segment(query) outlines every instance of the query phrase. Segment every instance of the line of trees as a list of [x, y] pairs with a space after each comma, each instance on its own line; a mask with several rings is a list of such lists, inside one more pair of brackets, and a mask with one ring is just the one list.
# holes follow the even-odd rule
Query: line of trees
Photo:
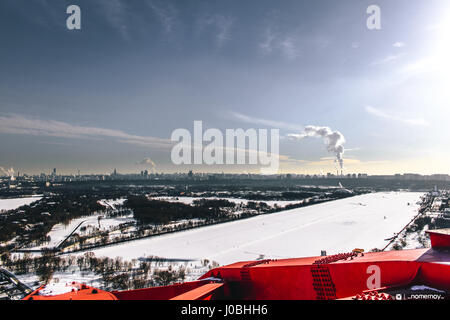
[[196, 204], [192, 206], [187, 204], [176, 202], [169, 202], [158, 200], [153, 200], [149, 199], [144, 195], [140, 195], [136, 196], [129, 196], [124, 205], [133, 210], [135, 220], [136, 219], [139, 224], [168, 224], [169, 222], [186, 219], [201, 219], [210, 220], [224, 217], [228, 214], [223, 211], [219, 204], [208, 201], [200, 201]]
[[[109, 290], [123, 290], [136, 289], [155, 286], [166, 285], [183, 281], [186, 275], [186, 271], [184, 265], [174, 268], [171, 263], [162, 258], [156, 257], [151, 257], [141, 261], [134, 259], [131, 261], [124, 261], [120, 256], [114, 259], [106, 257], [97, 258], [91, 251], [80, 256], [68, 256], [64, 257], [55, 255], [51, 252], [46, 252], [37, 258], [26, 254], [21, 257], [12, 257], [7, 253], [2, 254], [0, 257], [2, 265], [17, 275], [23, 275], [34, 274], [39, 277], [39, 282], [44, 284], [49, 282], [58, 272], [67, 273], [71, 272], [90, 273], [98, 275], [100, 284], [100, 289]], [[157, 266], [162, 266], [168, 264], [167, 268], [162, 269], [158, 269]], [[152, 269], [152, 261], [155, 265]]]

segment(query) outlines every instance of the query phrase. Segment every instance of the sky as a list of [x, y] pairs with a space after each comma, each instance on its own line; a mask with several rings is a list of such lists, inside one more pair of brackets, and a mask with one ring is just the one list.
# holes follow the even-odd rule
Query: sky
[[[338, 0], [260, 0], [256, 1], [220, 0], [193, 0], [187, 1], [152, 0], [1, 0], [0, 5], [0, 167], [31, 174], [49, 172], [55, 167], [62, 174], [85, 173], [136, 172], [151, 168], [157, 172], [258, 172], [259, 165], [175, 165], [171, 159], [171, 133], [179, 127], [193, 131], [194, 120], [202, 120], [204, 129], [280, 129], [280, 173], [324, 173], [337, 171], [336, 155], [328, 149], [323, 139], [312, 136], [299, 139], [288, 138], [293, 134], [301, 136], [307, 126], [327, 127], [344, 138], [343, 173], [393, 174], [414, 172], [423, 174], [450, 173], [449, 127], [450, 121], [450, 61], [450, 3], [445, 0]], [[81, 10], [81, 31], [66, 28], [67, 6], [77, 4]], [[374, 4], [381, 8], [381, 30], [367, 29], [367, 8]]]

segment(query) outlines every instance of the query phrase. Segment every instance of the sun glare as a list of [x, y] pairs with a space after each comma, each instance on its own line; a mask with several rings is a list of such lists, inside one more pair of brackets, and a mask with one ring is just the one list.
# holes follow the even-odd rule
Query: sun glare
[[434, 54], [435, 60], [434, 66], [439, 70], [444, 71], [441, 69], [448, 70], [450, 67], [450, 62], [449, 64], [450, 56], [450, 13], [447, 12], [441, 22], [438, 26], [435, 31], [436, 35], [435, 41], [436, 45], [434, 49]]

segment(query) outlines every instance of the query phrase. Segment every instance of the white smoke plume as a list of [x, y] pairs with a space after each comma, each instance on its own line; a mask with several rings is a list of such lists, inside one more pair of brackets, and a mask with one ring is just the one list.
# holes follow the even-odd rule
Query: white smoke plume
[[328, 127], [307, 126], [302, 133], [298, 134], [289, 134], [288, 137], [294, 138], [300, 140], [307, 137], [315, 137], [322, 138], [327, 146], [327, 150], [335, 154], [336, 158], [335, 162], [337, 162], [342, 170], [343, 168], [343, 155], [345, 151], [344, 144], [346, 142], [343, 134], [338, 131], [333, 131]]
[[0, 171], [4, 173], [3, 174], [9, 177], [13, 177], [15, 172], [13, 167], [9, 168], [11, 169], [6, 169], [2, 167], [0, 167]]
[[149, 158], [146, 158], [141, 161], [137, 162], [136, 165], [144, 165], [150, 169], [152, 173], [155, 173], [156, 171], [156, 165], [153, 160]]

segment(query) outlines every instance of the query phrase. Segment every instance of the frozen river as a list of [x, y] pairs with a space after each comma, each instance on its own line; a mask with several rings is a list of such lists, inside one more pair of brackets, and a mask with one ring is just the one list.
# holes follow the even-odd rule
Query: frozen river
[[391, 237], [408, 223], [417, 212], [419, 199], [423, 193], [400, 192], [387, 192], [362, 195], [297, 209], [288, 210], [247, 219], [134, 241], [93, 251], [96, 256], [122, 257], [127, 260], [150, 255], [178, 259], [207, 259], [216, 261], [222, 265], [239, 261], [252, 260], [262, 257], [267, 258], [282, 258], [320, 255], [321, 250], [326, 250], [328, 254], [350, 251], [355, 248], [371, 249], [384, 247], [387, 243], [384, 239]]

